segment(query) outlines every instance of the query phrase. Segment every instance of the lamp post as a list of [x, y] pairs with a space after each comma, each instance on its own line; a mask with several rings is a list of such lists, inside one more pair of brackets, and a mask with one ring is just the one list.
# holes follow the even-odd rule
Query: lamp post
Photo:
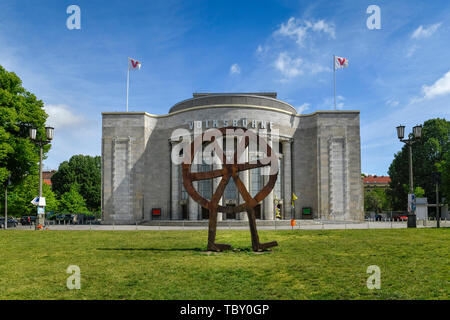
[[408, 134], [408, 139], [404, 139], [405, 127], [401, 125], [396, 128], [397, 130], [397, 135], [399, 140], [407, 145], [409, 150], [409, 186], [408, 205], [409, 203], [408, 210], [408, 215], [407, 228], [416, 228], [415, 202], [413, 183], [413, 178], [412, 155], [412, 145], [420, 139], [422, 135], [422, 125], [416, 125], [413, 129], [413, 133]]
[[439, 196], [439, 184], [441, 184], [441, 173], [439, 172], [434, 172], [432, 173], [433, 179], [433, 183], [435, 184], [436, 192], [436, 212], [437, 228], [441, 227], [440, 226], [440, 221], [441, 217], [440, 213]]
[[38, 211], [42, 208], [46, 205], [41, 205], [42, 193], [42, 172], [43, 150], [43, 146], [50, 143], [53, 138], [54, 127], [46, 127], [46, 140], [41, 139], [37, 139], [37, 128], [29, 128], [29, 134], [30, 138], [34, 143], [40, 147], [40, 151], [39, 174], [39, 199], [38, 210], [36, 225], [44, 225], [45, 220], [43, 211]]

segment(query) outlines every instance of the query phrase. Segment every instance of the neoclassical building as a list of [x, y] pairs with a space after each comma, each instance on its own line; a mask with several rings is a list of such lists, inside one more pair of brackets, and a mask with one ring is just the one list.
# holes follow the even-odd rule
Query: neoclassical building
[[[153, 219], [170, 220], [199, 220], [208, 218], [208, 212], [191, 199], [185, 190], [182, 181], [181, 166], [171, 161], [171, 152], [181, 140], [171, 138], [175, 129], [183, 128], [192, 133], [197, 128], [207, 129], [234, 126], [265, 132], [268, 144], [275, 148], [279, 162], [278, 179], [272, 192], [256, 209], [257, 219], [273, 220], [277, 214], [284, 219], [290, 219], [293, 213], [296, 219], [314, 218], [342, 220], [363, 220], [363, 197], [361, 175], [359, 111], [319, 111], [309, 114], [297, 114], [296, 109], [289, 104], [278, 99], [276, 93], [195, 93], [193, 97], [176, 104], [164, 115], [155, 115], [144, 112], [102, 112], [102, 213], [104, 223], [124, 224], [148, 221]], [[240, 177], [252, 196], [262, 188], [268, 178], [258, 169], [240, 172]], [[235, 206], [243, 202], [232, 179], [227, 186], [221, 201], [223, 205]], [[210, 198], [218, 184], [218, 178], [194, 182], [195, 189], [205, 198]], [[213, 165], [203, 163], [192, 165], [192, 171], [210, 171]], [[219, 219], [247, 219], [245, 214], [219, 214]], [[258, 151], [247, 150], [246, 159], [253, 160], [259, 157]], [[291, 207], [292, 192], [298, 197], [293, 211]], [[272, 139], [271, 132], [278, 132], [277, 139]]]

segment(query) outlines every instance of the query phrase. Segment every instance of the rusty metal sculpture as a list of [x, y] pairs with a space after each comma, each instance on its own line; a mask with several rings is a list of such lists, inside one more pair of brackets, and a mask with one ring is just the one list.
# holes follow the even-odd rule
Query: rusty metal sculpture
[[[215, 137], [211, 137], [210, 143], [215, 143], [215, 150], [221, 159], [222, 167], [223, 168], [206, 172], [192, 172], [191, 169], [195, 154], [201, 150], [205, 133], [197, 137], [190, 145], [190, 157], [186, 153], [182, 164], [183, 180], [184, 187], [193, 200], [197, 202], [203, 207], [209, 210], [208, 250], [213, 251], [221, 251], [231, 249], [231, 245], [216, 243], [217, 213], [237, 213], [246, 211], [248, 215], [253, 251], [262, 251], [278, 245], [276, 241], [265, 243], [260, 243], [256, 225], [255, 207], [265, 198], [269, 195], [273, 188], [277, 179], [278, 171], [278, 161], [275, 155], [272, 156], [272, 149], [263, 138], [257, 135], [253, 131], [243, 128], [229, 127], [219, 129], [223, 137], [227, 139], [226, 134], [228, 129], [234, 130], [233, 138], [240, 135], [241, 139], [238, 149], [245, 150], [249, 145], [249, 139], [253, 134], [253, 138], [258, 139], [261, 148], [261, 143], [265, 144], [267, 149], [267, 158], [258, 160], [253, 163], [248, 162], [242, 163], [238, 163], [238, 152], [234, 151], [234, 157], [233, 161], [227, 161], [225, 153], [215, 139]], [[239, 172], [270, 165], [275, 166], [274, 173], [269, 175], [269, 179], [266, 185], [253, 197], [249, 193], [244, 184], [239, 177]], [[219, 202], [231, 177], [233, 179], [241, 196], [245, 202], [235, 207], [219, 205]], [[197, 181], [218, 178], [222, 177], [217, 187], [210, 200], [203, 198], [194, 187], [193, 182]]]

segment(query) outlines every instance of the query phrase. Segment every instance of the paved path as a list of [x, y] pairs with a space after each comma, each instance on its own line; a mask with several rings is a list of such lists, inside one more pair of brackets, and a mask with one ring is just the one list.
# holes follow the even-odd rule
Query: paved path
[[[365, 229], [397, 229], [406, 228], [407, 226], [406, 222], [365, 222], [357, 223], [351, 222], [347, 223], [343, 223], [331, 221], [309, 221], [306, 223], [297, 221], [297, 225], [293, 228], [296, 230], [330, 230]], [[159, 226], [127, 225], [54, 225], [48, 226], [48, 230], [87, 230], [87, 231], [91, 230], [95, 231], [100, 230], [130, 231], [139, 230], [155, 231], [156, 230], [207, 230], [208, 228], [207, 223], [203, 226]], [[280, 225], [281, 226], [272, 225], [270, 226], [258, 226], [258, 230], [291, 230], [292, 226]], [[436, 221], [426, 221], [424, 224], [423, 221], [419, 221], [417, 227], [420, 228], [428, 228], [436, 226]], [[226, 230], [230, 229], [237, 230], [247, 230], [249, 226], [230, 226], [217, 227], [218, 230]], [[441, 221], [441, 227], [450, 227], [450, 221]], [[28, 226], [20, 226], [14, 229], [29, 230], [34, 230]]]

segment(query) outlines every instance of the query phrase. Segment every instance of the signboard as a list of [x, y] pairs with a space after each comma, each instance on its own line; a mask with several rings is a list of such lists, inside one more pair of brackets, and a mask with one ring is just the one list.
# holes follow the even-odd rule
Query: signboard
[[152, 212], [152, 217], [153, 219], [157, 218], [161, 219], [161, 208], [152, 208], [151, 214]]
[[40, 197], [39, 200], [38, 205], [44, 207], [46, 206], [46, 201], [45, 197]]
[[416, 199], [415, 194], [408, 194], [408, 213], [413, 214], [415, 212], [416, 208]]
[[37, 209], [37, 213], [38, 215], [46, 213], [45, 212], [45, 207], [38, 206]]
[[44, 206], [46, 206], [46, 202], [45, 197], [35, 197], [31, 202], [31, 204], [38, 206], [46, 207]]
[[39, 197], [35, 197], [31, 202], [31, 204], [36, 205], [36, 207], [39, 203]]

